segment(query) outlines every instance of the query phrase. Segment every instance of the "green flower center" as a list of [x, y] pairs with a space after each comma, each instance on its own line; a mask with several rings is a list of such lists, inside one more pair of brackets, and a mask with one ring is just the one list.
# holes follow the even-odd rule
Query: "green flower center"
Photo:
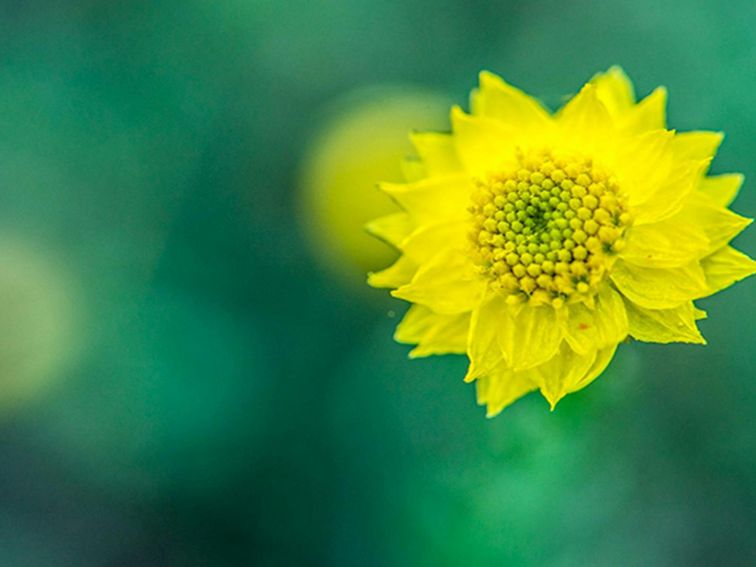
[[470, 234], [474, 258], [482, 274], [490, 279], [493, 287], [518, 299], [528, 299], [534, 303], [552, 303], [558, 305], [569, 299], [593, 294], [615, 255], [624, 245], [624, 234], [631, 221], [624, 197], [616, 180], [588, 159], [557, 155], [551, 152], [541, 152], [519, 158], [519, 168], [477, 180], [471, 208], [473, 227]]

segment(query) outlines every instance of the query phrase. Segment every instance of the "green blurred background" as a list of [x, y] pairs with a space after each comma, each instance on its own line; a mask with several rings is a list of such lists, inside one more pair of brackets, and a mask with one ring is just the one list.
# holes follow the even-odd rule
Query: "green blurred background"
[[[350, 91], [380, 85], [409, 85], [464, 103], [480, 69], [491, 69], [555, 107], [595, 72], [620, 63], [643, 96], [660, 83], [670, 90], [669, 124], [678, 130], [709, 128], [728, 133], [712, 171], [742, 171], [749, 179], [733, 208], [748, 217], [756, 214], [756, 38], [756, 11], [752, 0], [453, 2], [299, 1], [6, 1], [0, 8], [0, 565], [413, 565], [417, 564], [576, 565], [756, 565], [756, 366], [753, 355], [756, 287], [749, 281], [701, 303], [711, 316], [701, 324], [709, 347], [624, 345], [607, 373], [590, 388], [564, 400], [553, 414], [539, 396], [530, 396], [491, 421], [474, 402], [474, 388], [461, 382], [465, 364], [459, 356], [410, 361], [390, 336], [404, 305], [352, 282], [363, 275], [320, 254], [299, 188], [305, 157]], [[739, 248], [756, 254], [756, 231], [737, 239]]]

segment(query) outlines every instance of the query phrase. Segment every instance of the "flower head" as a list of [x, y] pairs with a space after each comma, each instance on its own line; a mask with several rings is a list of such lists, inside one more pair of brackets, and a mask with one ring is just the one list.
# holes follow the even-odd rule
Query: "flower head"
[[480, 73], [480, 87], [471, 94], [471, 114], [452, 108], [452, 133], [414, 133], [412, 138], [418, 157], [407, 164], [408, 183], [381, 186], [404, 210], [368, 224], [368, 231], [394, 245], [403, 254], [394, 265], [369, 277], [372, 286], [393, 288], [392, 294], [413, 304], [396, 330], [396, 340], [416, 345], [410, 356], [465, 352], [471, 361], [465, 380], [477, 382], [478, 400], [492, 416], [523, 395], [538, 388], [553, 407], [565, 395], [585, 387], [607, 367], [618, 345], [629, 336], [641, 341], [705, 343], [695, 323], [706, 315], [693, 302], [756, 272], [756, 263], [727, 244], [751, 222], [727, 209], [744, 179], [738, 174], [708, 176], [706, 171], [722, 139], [721, 133], [702, 131], [679, 133], [666, 129], [666, 91], [661, 87], [637, 104], [630, 81], [618, 67], [592, 78], [558, 113], [551, 114], [537, 101], [488, 72]]

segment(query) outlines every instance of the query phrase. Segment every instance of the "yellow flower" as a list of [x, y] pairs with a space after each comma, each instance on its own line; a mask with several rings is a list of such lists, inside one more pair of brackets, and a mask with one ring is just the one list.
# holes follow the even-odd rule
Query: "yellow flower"
[[738, 174], [706, 176], [709, 165], [722, 139], [721, 133], [702, 131], [679, 133], [666, 129], [666, 91], [661, 87], [636, 104], [632, 85], [621, 69], [615, 67], [593, 79], [557, 113], [551, 114], [537, 101], [487, 71], [480, 74], [480, 87], [471, 94], [471, 114], [452, 108], [452, 133], [418, 133], [411, 135], [418, 157], [410, 163], [408, 183], [381, 186], [404, 210], [368, 224], [368, 231], [398, 248], [402, 254], [394, 266], [368, 276], [371, 286], [393, 288], [392, 295], [413, 303], [396, 330], [396, 341], [417, 345], [410, 356], [465, 352], [470, 362], [465, 381], [477, 380], [477, 398], [491, 417], [528, 392], [539, 389], [552, 407], [565, 395], [584, 388], [606, 368], [619, 344], [629, 336], [641, 341], [705, 343], [695, 323], [706, 315], [693, 301], [710, 295], [755, 272], [756, 263], [727, 243], [751, 222], [727, 209], [744, 179]]

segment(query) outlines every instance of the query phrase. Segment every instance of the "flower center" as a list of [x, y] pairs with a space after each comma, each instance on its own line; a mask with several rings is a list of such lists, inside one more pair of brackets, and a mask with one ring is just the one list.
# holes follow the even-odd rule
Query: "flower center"
[[482, 274], [490, 279], [493, 287], [518, 299], [526, 298], [533, 303], [553, 303], [558, 306], [569, 300], [578, 300], [595, 292], [617, 252], [624, 246], [624, 234], [631, 221], [626, 205], [626, 200], [615, 179], [588, 159], [551, 152], [540, 152], [519, 157], [519, 168], [477, 180], [472, 207], [473, 227], [470, 234], [473, 245], [473, 256]]

